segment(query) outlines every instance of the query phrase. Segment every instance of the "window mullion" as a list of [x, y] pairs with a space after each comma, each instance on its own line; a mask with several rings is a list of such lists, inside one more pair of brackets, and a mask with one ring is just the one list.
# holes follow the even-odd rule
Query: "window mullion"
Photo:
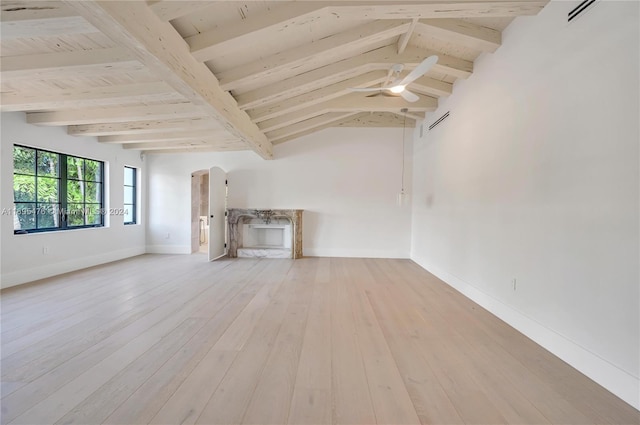
[[132, 192], [133, 192], [131, 203], [132, 201], [132, 221], [137, 224], [137, 210], [136, 212], [137, 206], [137, 169], [134, 169], [133, 176], [133, 188]]
[[36, 148], [34, 151], [35, 158], [34, 162], [35, 166], [34, 172], [35, 188], [34, 198], [35, 197], [34, 201], [35, 211], [34, 209], [35, 215], [35, 229], [39, 229], [38, 223], [39, 219], [39, 215], [38, 213], [39, 209], [38, 190], [38, 174], [37, 172], [38, 168], [37, 163], [38, 165], [38, 151]]
[[60, 228], [66, 229], [68, 226], [68, 216], [67, 193], [67, 155], [63, 154], [60, 154], [60, 190], [59, 188], [60, 197], [59, 201], [60, 207]]

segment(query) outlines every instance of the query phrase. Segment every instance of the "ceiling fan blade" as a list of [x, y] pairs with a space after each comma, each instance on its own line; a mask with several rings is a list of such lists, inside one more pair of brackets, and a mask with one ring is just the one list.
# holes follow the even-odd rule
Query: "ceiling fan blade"
[[356, 92], [367, 92], [380, 91], [384, 89], [379, 87], [377, 88], [348, 88], [349, 91]]
[[400, 96], [404, 99], [409, 102], [415, 102], [419, 100], [420, 99], [419, 96], [405, 89], [405, 90], [400, 93]]
[[413, 70], [399, 83], [397, 85], [405, 86], [424, 75], [431, 67], [437, 63], [438, 59], [438, 55], [432, 55], [424, 60]]

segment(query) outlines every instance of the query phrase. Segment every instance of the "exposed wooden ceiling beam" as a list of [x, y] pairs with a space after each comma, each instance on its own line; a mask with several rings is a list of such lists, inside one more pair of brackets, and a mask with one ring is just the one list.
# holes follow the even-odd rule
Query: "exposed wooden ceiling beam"
[[238, 108], [232, 96], [221, 89], [217, 79], [205, 65], [199, 62], [192, 56], [186, 43], [170, 23], [163, 21], [142, 1], [117, 2], [86, 0], [82, 1], [66, 1], [66, 4], [90, 22], [118, 44], [131, 50], [136, 58], [180, 94], [208, 113], [210, 118], [214, 120], [244, 142], [263, 158], [272, 159], [272, 146], [266, 137], [250, 119], [246, 113]]
[[220, 126], [216, 122], [206, 118], [195, 118], [191, 119], [155, 120], [96, 124], [76, 125], [70, 125], [67, 130], [68, 134], [78, 136], [98, 136], [128, 134], [136, 134], [155, 133], [165, 131], [217, 130], [220, 130]]
[[192, 131], [168, 132], [137, 134], [129, 134], [102, 136], [98, 136], [98, 141], [102, 143], [113, 143], [117, 144], [130, 143], [167, 142], [174, 141], [185, 141], [197, 139], [208, 139], [222, 141], [235, 141], [239, 140], [223, 130], [196, 130]]
[[273, 142], [280, 139], [328, 124], [333, 123], [358, 114], [358, 112], [332, 112], [317, 116], [277, 130], [267, 133], [267, 137]]
[[[273, 141], [274, 146], [285, 142], [298, 139], [303, 136], [318, 132], [326, 128], [339, 127], [402, 127], [405, 125], [404, 118], [394, 113], [380, 112], [366, 112], [362, 113], [357, 113], [354, 115], [350, 114], [338, 120], [333, 121], [304, 130]], [[412, 119], [406, 121], [407, 128], [411, 127], [415, 127], [416, 121]]]
[[[377, 2], [372, 6], [358, 2], [282, 2], [282, 6], [268, 12], [250, 16], [239, 22], [235, 22], [186, 38], [195, 57], [203, 62], [232, 52], [239, 43], [250, 43], [252, 39], [260, 36], [260, 31], [267, 29], [283, 29], [291, 25], [300, 25], [328, 14], [353, 19], [403, 19], [448, 18], [513, 16], [535, 14], [546, 4], [548, 0], [494, 1], [446, 1], [416, 2], [406, 1], [401, 4], [395, 1]], [[158, 9], [163, 3], [167, 9], [176, 9], [172, 16], [178, 13], [179, 3], [187, 3], [186, 10], [192, 13], [198, 7], [203, 8], [211, 6], [212, 2], [196, 2], [199, 6], [191, 6], [191, 2], [165, 2], [158, 2]], [[411, 35], [413, 27], [399, 40], [398, 53], [402, 52]]]
[[35, 112], [27, 113], [27, 123], [45, 126], [52, 126], [75, 125], [101, 123], [112, 123], [147, 120], [189, 118], [202, 117], [204, 114], [201, 110], [190, 103], [170, 103], [170, 104], [122, 106], [108, 108], [88, 109], [78, 109], [61, 111], [43, 112]]
[[393, 114], [398, 116], [405, 117], [413, 122], [419, 120], [421, 120], [425, 118], [426, 113], [422, 112], [408, 112], [404, 113], [395, 111], [397, 112], [393, 112]]
[[27, 55], [3, 57], [0, 66], [1, 78], [3, 83], [22, 80], [72, 78], [82, 75], [94, 76], [106, 72], [113, 73], [118, 67], [125, 67], [130, 72], [132, 66], [138, 69], [142, 69], [143, 65], [133, 58], [129, 51], [121, 48], [106, 48], [104, 49], [88, 50]]
[[413, 19], [410, 26], [406, 32], [399, 37], [398, 44], [397, 53], [402, 54], [406, 48], [411, 37], [415, 29], [418, 22], [418, 18], [413, 18]]
[[348, 95], [305, 108], [296, 111], [292, 113], [267, 120], [259, 124], [260, 127], [263, 131], [268, 132], [291, 125], [322, 114], [330, 112], [363, 112], [367, 111], [378, 112], [391, 112], [398, 111], [403, 108], [407, 108], [411, 111], [434, 111], [437, 107], [437, 99], [423, 96], [416, 102], [410, 103], [399, 97], [388, 97], [384, 96], [368, 97], [361, 93], [353, 93]]
[[473, 68], [474, 63], [435, 52], [409, 46], [402, 55], [397, 55], [396, 45], [380, 48], [315, 70], [236, 96], [238, 103], [242, 109], [254, 108], [281, 101], [364, 73], [376, 70], [387, 70], [395, 63], [404, 63], [406, 70], [416, 66], [425, 58], [436, 53], [440, 59], [433, 69], [438, 72], [463, 78], [468, 78]]
[[174, 151], [187, 148], [192, 149], [202, 150], [206, 149], [212, 151], [236, 151], [249, 149], [248, 148], [245, 143], [239, 140], [220, 141], [211, 139], [205, 139], [201, 140], [196, 140], [172, 142], [131, 143], [123, 145], [124, 149], [140, 150], [145, 151], [153, 150]]
[[170, 0], [157, 0], [148, 2], [150, 8], [163, 20], [168, 21], [193, 13], [205, 10], [215, 3], [210, 1], [200, 0], [191, 1], [187, 0], [178, 1]]
[[369, 87], [375, 84], [383, 82], [386, 78], [384, 71], [374, 71], [334, 84], [287, 99], [285, 102], [273, 104], [248, 111], [254, 122], [259, 122], [295, 111], [301, 108], [307, 107], [316, 104], [351, 93], [349, 88], [360, 87]]
[[512, 17], [526, 15], [535, 15], [547, 4], [549, 0], [526, 0], [504, 1], [500, 0], [494, 1], [478, 0], [480, 1], [444, 1], [422, 2], [412, 4], [396, 2], [387, 2], [387, 4], [376, 4], [346, 5], [332, 8], [332, 11], [342, 18], [355, 19], [387, 19], [440, 18], [476, 18], [499, 17]]
[[0, 22], [12, 22], [51, 19], [75, 16], [75, 14], [62, 3], [49, 1], [24, 0], [12, 1], [3, 1], [0, 7]]
[[330, 122], [320, 125], [316, 127], [310, 128], [301, 132], [293, 134], [277, 140], [273, 142], [275, 146], [276, 145], [301, 138], [302, 137], [311, 134], [316, 133], [324, 129], [338, 126], [344, 122], [351, 120], [355, 115], [348, 114], [350, 115], [346, 116], [339, 120]]
[[425, 76], [423, 76], [410, 84], [409, 89], [418, 93], [424, 94], [426, 95], [439, 97], [442, 96], [449, 96], [452, 92], [454, 84], [438, 80]]
[[336, 60], [344, 59], [350, 56], [350, 52], [369, 45], [395, 37], [407, 31], [410, 24], [407, 22], [401, 23], [394, 21], [376, 21], [335, 35], [324, 38], [310, 44], [297, 47], [287, 51], [226, 71], [218, 73], [221, 86], [224, 90], [231, 90], [278, 75], [288, 74], [294, 75], [320, 67]]
[[186, 148], [184, 147], [174, 147], [163, 149], [164, 148], [154, 149], [148, 149], [142, 150], [142, 153], [146, 155], [168, 154], [187, 153], [217, 152], [224, 151], [234, 151], [249, 150], [246, 144], [242, 144], [243, 147], [241, 149], [240, 147], [231, 149], [223, 150], [203, 145], [204, 146], [195, 146]]
[[429, 19], [418, 22], [416, 30], [443, 40], [460, 44], [478, 51], [489, 52], [495, 52], [501, 44], [501, 33], [496, 30], [468, 22], [456, 19]]
[[278, 6], [273, 10], [256, 15], [251, 15], [241, 21], [229, 23], [187, 38], [185, 38], [191, 49], [191, 53], [199, 60], [204, 62], [218, 56], [231, 53], [239, 46], [246, 42], [250, 43], [259, 31], [269, 28], [276, 29], [283, 29], [291, 25], [302, 25], [317, 19], [327, 12], [315, 3], [296, 2], [290, 3], [283, 2], [282, 6]]
[[[408, 114], [403, 114], [399, 112], [365, 112], [367, 113], [362, 113], [336, 124], [335, 126], [344, 127], [404, 127], [411, 128], [415, 127], [416, 120]], [[406, 122], [404, 115], [407, 116]]]
[[13, 2], [3, 2], [0, 8], [0, 33], [3, 40], [19, 38], [46, 37], [67, 34], [92, 33], [99, 31], [83, 18], [78, 16], [71, 10], [63, 4], [58, 2], [24, 1]]
[[[411, 19], [415, 17], [421, 18], [482, 17], [509, 17], [523, 15], [534, 14], [546, 4], [548, 0], [426, 0], [419, 1], [411, 0], [398, 0], [376, 1], [373, 6], [359, 1], [345, 1], [319, 2], [315, 0], [304, 0], [316, 4], [316, 9], [323, 7], [329, 12], [341, 17], [348, 17], [356, 19], [376, 19], [397, 19], [401, 17], [394, 13], [393, 8], [403, 7], [398, 12]], [[149, 1], [150, 7], [163, 19], [168, 21], [176, 18], [204, 10], [214, 4], [225, 0], [206, 1], [172, 0]], [[294, 1], [286, 0], [281, 3], [291, 5]]]
[[12, 111], [43, 111], [61, 109], [74, 109], [88, 107], [133, 104], [145, 102], [174, 101], [183, 100], [181, 96], [163, 82], [153, 82], [149, 83], [142, 83], [78, 89], [70, 89], [42, 92], [6, 92], [0, 93], [0, 110], [7, 112]]

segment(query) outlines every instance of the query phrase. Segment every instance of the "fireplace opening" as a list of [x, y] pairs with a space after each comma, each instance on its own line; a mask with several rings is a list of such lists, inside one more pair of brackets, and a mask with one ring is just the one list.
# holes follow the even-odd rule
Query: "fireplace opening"
[[252, 223], [243, 225], [243, 231], [244, 239], [243, 248], [291, 248], [291, 227], [290, 223], [280, 224], [273, 223], [267, 224], [255, 224]]
[[278, 218], [270, 219], [268, 223], [263, 219], [253, 218], [243, 222], [242, 226], [242, 245], [238, 249], [238, 257], [284, 258], [291, 258], [292, 252], [292, 228], [291, 221], [286, 218]]
[[302, 220], [303, 210], [299, 209], [246, 209], [228, 208], [229, 247], [228, 254], [230, 258], [242, 257], [275, 258], [290, 258], [295, 259], [303, 257], [302, 244]]

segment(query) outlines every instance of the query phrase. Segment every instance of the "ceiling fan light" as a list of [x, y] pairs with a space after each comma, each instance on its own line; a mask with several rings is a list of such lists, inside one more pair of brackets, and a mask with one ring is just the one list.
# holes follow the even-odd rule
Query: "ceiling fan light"
[[393, 93], [398, 94], [404, 91], [405, 87], [404, 85], [395, 85], [397, 86], [390, 87], [389, 90]]

